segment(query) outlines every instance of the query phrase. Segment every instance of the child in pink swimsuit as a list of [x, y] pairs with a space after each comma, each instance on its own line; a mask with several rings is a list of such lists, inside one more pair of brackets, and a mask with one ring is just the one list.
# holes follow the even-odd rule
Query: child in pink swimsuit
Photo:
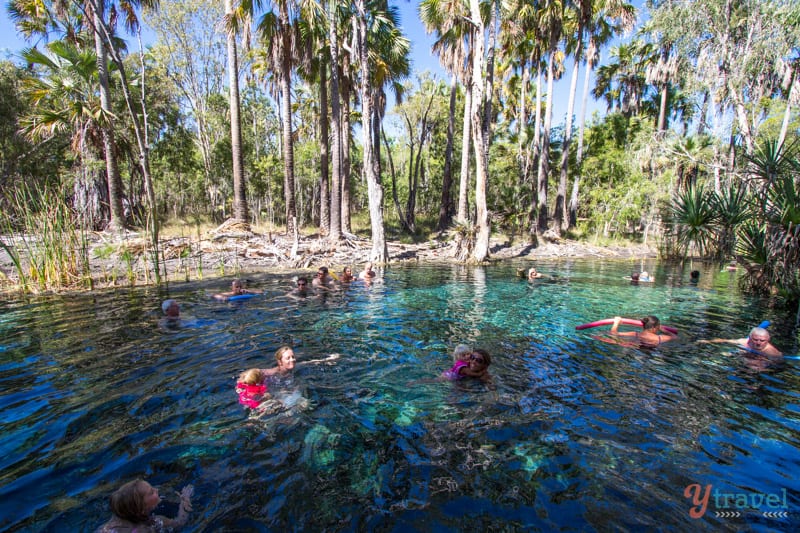
[[491, 377], [488, 372], [488, 368], [491, 363], [491, 357], [489, 353], [482, 349], [470, 350], [466, 345], [459, 345], [454, 353], [455, 363], [452, 368], [446, 371], [442, 374], [446, 379], [453, 380], [458, 380], [467, 377], [478, 378], [485, 382], [491, 381]]
[[259, 407], [263, 401], [270, 398], [265, 380], [266, 376], [262, 370], [253, 368], [246, 371], [241, 374], [237, 380], [236, 391], [239, 397], [239, 403], [247, 407], [255, 409]]

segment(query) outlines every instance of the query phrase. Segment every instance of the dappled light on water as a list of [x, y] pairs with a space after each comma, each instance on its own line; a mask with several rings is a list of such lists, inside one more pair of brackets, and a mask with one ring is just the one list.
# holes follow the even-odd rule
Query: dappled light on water
[[[491, 266], [393, 267], [369, 287], [358, 281], [345, 290], [304, 298], [286, 297], [293, 280], [287, 275], [257, 274], [249, 286], [265, 293], [248, 300], [224, 303], [210, 298], [230, 281], [172, 286], [169, 295], [147, 289], [64, 296], [44, 296], [2, 304], [0, 362], [0, 527], [15, 530], [91, 531], [108, 519], [108, 495], [123, 483], [139, 476], [160, 487], [166, 498], [156, 512], [174, 516], [178, 501], [168, 495], [190, 482], [196, 487], [187, 530], [461, 530], [503, 530], [786, 529], [798, 515], [798, 394], [800, 379], [797, 360], [761, 368], [727, 346], [696, 343], [700, 338], [745, 336], [749, 327], [771, 319], [774, 343], [789, 353], [797, 353], [790, 312], [768, 307], [737, 292], [734, 273], [705, 269], [697, 286], [689, 283], [689, 270], [648, 265], [657, 283], [635, 286], [622, 278], [632, 272], [629, 262], [538, 262], [543, 277], [530, 283], [516, 278], [517, 263]], [[273, 367], [276, 348], [292, 344], [299, 363], [293, 375], [277, 385], [290, 391], [291, 410], [251, 419], [237, 401], [234, 378], [244, 369]], [[680, 330], [679, 339], [651, 351], [607, 342], [608, 326], [576, 332], [576, 325], [617, 315], [639, 318], [650, 313]], [[433, 380], [452, 364], [452, 352], [458, 342], [485, 349], [492, 355], [493, 386], [467, 379], [453, 383]], [[789, 508], [725, 509], [711, 496], [701, 517], [693, 519], [689, 510], [702, 507], [684, 492], [695, 483], [724, 495], [776, 494]], [[159, 327], [160, 301], [168, 297], [179, 300], [185, 320], [178, 328]], [[338, 359], [313, 365], [302, 362], [339, 353]], [[764, 515], [789, 510], [789, 518]]]

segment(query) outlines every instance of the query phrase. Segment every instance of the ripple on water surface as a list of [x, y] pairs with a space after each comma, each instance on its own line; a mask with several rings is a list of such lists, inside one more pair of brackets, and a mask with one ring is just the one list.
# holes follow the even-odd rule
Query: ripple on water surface
[[[704, 270], [699, 287], [687, 284], [688, 271], [647, 264], [660, 283], [634, 286], [622, 279], [640, 264], [566, 261], [536, 265], [545, 277], [530, 284], [515, 277], [516, 264], [490, 266], [392, 267], [381, 282], [297, 300], [285, 296], [292, 279], [285, 275], [257, 275], [250, 284], [265, 294], [242, 302], [220, 303], [207, 296], [225, 282], [172, 292], [187, 319], [175, 329], [158, 328], [161, 295], [148, 288], [85, 295], [40, 297], [0, 304], [0, 527], [16, 530], [93, 530], [108, 517], [107, 496], [125, 481], [141, 476], [160, 487], [165, 500], [157, 511], [171, 516], [177, 509], [173, 491], [190, 482], [197, 488], [188, 530], [415, 530], [458, 529], [560, 530], [724, 529], [789, 530], [800, 516], [796, 475], [800, 459], [797, 361], [760, 371], [729, 347], [695, 343], [698, 338], [744, 336], [748, 325], [772, 319], [775, 344], [796, 353], [789, 314], [738, 294], [729, 274]], [[299, 363], [292, 379], [275, 385], [273, 392], [294, 399], [292, 411], [249, 419], [234, 394], [235, 377], [245, 368], [274, 366], [273, 352], [282, 344], [293, 344]], [[575, 332], [575, 325], [619, 314], [635, 318], [653, 313], [682, 332], [679, 340], [652, 351], [602, 342], [605, 328]], [[790, 518], [766, 518], [762, 509], [747, 509], [739, 519], [721, 518], [712, 497], [703, 518], [691, 519], [684, 487], [696, 483], [726, 494], [778, 494], [786, 498]], [[462, 342], [491, 352], [494, 387], [467, 380], [453, 383], [434, 379], [452, 364], [452, 349]], [[332, 353], [342, 354], [334, 362], [302, 364]]]

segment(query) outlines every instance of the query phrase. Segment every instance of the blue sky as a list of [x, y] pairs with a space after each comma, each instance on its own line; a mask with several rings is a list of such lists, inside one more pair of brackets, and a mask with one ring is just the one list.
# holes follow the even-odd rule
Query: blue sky
[[[433, 38], [427, 34], [418, 17], [416, 1], [396, 0], [392, 3], [398, 6], [400, 12], [401, 24], [412, 45], [412, 68], [416, 71], [421, 72], [428, 70], [441, 79], [448, 80], [447, 76], [439, 65], [437, 57], [432, 54], [430, 50]], [[5, 59], [11, 58], [23, 48], [31, 45], [25, 43], [17, 34], [12, 22], [9, 18], [4, 5], [0, 14], [0, 58]], [[569, 81], [569, 75], [565, 75], [554, 89], [554, 110], [553, 121], [554, 125], [563, 124], [568, 104]], [[594, 101], [590, 96], [589, 107], [586, 115], [588, 120], [594, 111], [605, 113], [605, 103]], [[581, 70], [578, 86], [578, 90], [575, 111], [576, 116], [580, 111], [580, 93], [583, 81], [583, 70]], [[640, 6], [641, 2], [634, 2]], [[603, 55], [607, 55], [606, 49]]]

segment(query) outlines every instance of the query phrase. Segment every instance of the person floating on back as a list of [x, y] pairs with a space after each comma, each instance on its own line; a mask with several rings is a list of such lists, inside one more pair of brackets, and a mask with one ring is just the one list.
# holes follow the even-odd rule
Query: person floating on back
[[213, 297], [218, 300], [227, 300], [234, 296], [251, 295], [259, 294], [260, 293], [246, 289], [242, 280], [238, 279], [232, 281], [231, 286], [231, 291], [227, 292], [214, 294]]
[[771, 335], [767, 329], [760, 327], [754, 327], [747, 338], [731, 339], [727, 339], [717, 338], [698, 341], [701, 343], [724, 343], [733, 344], [745, 350], [771, 357], [783, 357], [782, 352], [775, 347], [771, 342]]
[[527, 278], [530, 281], [540, 278], [544, 275], [540, 274], [535, 267], [531, 267], [528, 271]]
[[661, 344], [675, 339], [678, 336], [666, 330], [662, 330], [660, 326], [660, 321], [657, 317], [650, 315], [641, 319], [643, 330], [640, 332], [628, 331], [619, 333], [618, 328], [621, 322], [622, 318], [618, 316], [614, 317], [614, 322], [611, 328], [610, 333], [614, 335], [636, 338], [640, 347], [653, 348]]

